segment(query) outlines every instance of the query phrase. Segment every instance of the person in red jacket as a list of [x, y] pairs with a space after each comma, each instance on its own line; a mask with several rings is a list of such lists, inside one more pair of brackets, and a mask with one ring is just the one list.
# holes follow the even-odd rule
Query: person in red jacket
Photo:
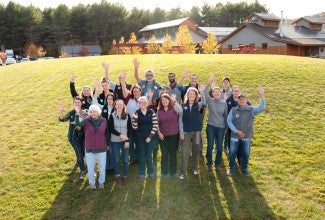
[[94, 175], [96, 159], [98, 160], [99, 176], [98, 180], [99, 184], [99, 189], [103, 189], [105, 180], [106, 156], [106, 151], [109, 147], [109, 130], [107, 120], [101, 116], [101, 111], [99, 106], [94, 104], [89, 107], [89, 112], [88, 110], [89, 117], [84, 120], [80, 121], [79, 119], [79, 115], [81, 111], [80, 107], [75, 107], [76, 113], [76, 125], [84, 128], [85, 136], [85, 148], [86, 160], [88, 172], [88, 176], [90, 188], [94, 190], [96, 189], [96, 184]]

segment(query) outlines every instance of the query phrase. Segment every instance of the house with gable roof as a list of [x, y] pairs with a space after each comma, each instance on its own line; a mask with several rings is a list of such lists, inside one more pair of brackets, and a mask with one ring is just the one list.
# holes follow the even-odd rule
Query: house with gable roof
[[148, 44], [152, 35], [155, 35], [156, 40], [155, 43], [162, 44], [164, 40], [165, 35], [168, 33], [171, 37], [175, 43], [176, 38], [176, 34], [178, 30], [181, 25], [186, 25], [188, 28], [193, 41], [199, 46], [206, 38], [207, 40], [208, 33], [213, 33], [216, 37], [216, 41], [221, 39], [237, 28], [233, 27], [199, 27], [196, 22], [191, 19], [187, 17], [183, 18], [164, 22], [153, 24], [148, 25], [143, 28], [139, 31], [142, 37], [138, 41], [139, 44], [142, 44], [143, 49], [147, 43]]
[[176, 34], [178, 30], [181, 25], [185, 25], [188, 27], [190, 35], [191, 35], [193, 42], [197, 43], [202, 43], [205, 39], [206, 37], [204, 33], [198, 29], [198, 25], [191, 19], [187, 17], [183, 18], [164, 22], [153, 24], [148, 25], [141, 29], [139, 31], [142, 37], [137, 41], [140, 43], [146, 44], [150, 42], [150, 37], [155, 34], [156, 39], [156, 43], [160, 43], [159, 44], [163, 43], [165, 35], [168, 33], [171, 37], [174, 42], [176, 38]]
[[221, 53], [233, 53], [235, 48], [239, 45], [253, 45], [256, 49], [255, 53], [268, 54], [273, 54], [318, 57], [325, 57], [325, 31], [322, 27], [324, 23], [323, 22], [311, 17], [303, 17], [296, 20], [289, 25], [283, 24], [282, 19], [274, 15], [259, 13], [252, 13], [243, 24], [218, 42], [222, 45]]

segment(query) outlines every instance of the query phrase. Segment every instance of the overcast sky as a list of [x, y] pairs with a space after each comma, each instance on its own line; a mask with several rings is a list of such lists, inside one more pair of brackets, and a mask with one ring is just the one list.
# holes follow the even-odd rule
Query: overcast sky
[[[283, 10], [284, 14], [284, 17], [289, 19], [302, 17], [303, 16], [311, 15], [322, 12], [325, 12], [325, 0], [258, 0], [260, 4], [265, 5], [269, 10], [269, 12], [280, 17]], [[179, 7], [183, 9], [188, 10], [193, 6], [197, 6], [201, 7], [205, 2], [211, 5], [219, 3], [225, 4], [227, 2], [236, 3], [245, 1], [248, 3], [254, 2], [254, 0], [177, 0], [179, 1], [171, 0], [108, 0], [108, 2], [114, 3], [119, 2], [125, 6], [128, 10], [134, 7], [146, 9], [153, 9], [157, 7], [162, 8], [166, 10], [173, 8]], [[51, 7], [56, 8], [60, 4], [64, 4], [70, 7], [80, 4], [85, 4], [100, 3], [102, 0], [11, 0], [16, 3], [26, 6], [31, 4], [43, 10], [46, 7]], [[4, 0], [0, 0], [3, 5], [7, 5], [10, 0]]]

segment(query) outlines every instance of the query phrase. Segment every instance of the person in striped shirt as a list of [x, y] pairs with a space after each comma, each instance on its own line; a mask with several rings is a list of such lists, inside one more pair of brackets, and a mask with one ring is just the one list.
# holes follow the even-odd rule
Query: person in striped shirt
[[144, 181], [146, 174], [146, 169], [148, 175], [151, 180], [157, 178], [154, 172], [153, 165], [152, 154], [154, 146], [154, 140], [151, 138], [156, 134], [158, 127], [158, 123], [156, 115], [153, 110], [148, 108], [149, 103], [147, 97], [143, 96], [138, 99], [140, 107], [132, 116], [133, 120], [132, 121], [132, 126], [135, 130], [135, 139], [137, 156], [138, 164], [138, 174], [140, 179]]

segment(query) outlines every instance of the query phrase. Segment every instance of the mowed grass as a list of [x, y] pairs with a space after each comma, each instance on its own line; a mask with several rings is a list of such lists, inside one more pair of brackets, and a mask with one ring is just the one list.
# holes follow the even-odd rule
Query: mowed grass
[[[325, 149], [325, 113], [325, 60], [301, 57], [258, 55], [144, 55], [132, 56], [124, 55], [58, 59], [19, 64], [0, 67], [1, 82], [0, 87], [1, 91], [0, 174], [0, 219], [6, 219], [248, 219], [325, 219]], [[199, 74], [199, 82], [207, 83], [210, 73], [215, 73], [220, 84], [223, 76], [230, 77], [232, 85], [239, 85], [255, 106], [259, 103], [257, 88], [260, 84], [265, 87], [267, 109], [255, 118], [255, 135], [251, 149], [250, 168], [252, 175], [248, 177], [241, 175], [238, 171], [231, 177], [226, 176], [227, 160], [223, 155], [224, 165], [222, 173], [207, 173], [205, 166], [205, 157], [200, 158], [200, 173], [197, 178], [190, 174], [184, 182], [177, 179], [163, 179], [140, 181], [136, 178], [137, 167], [131, 167], [129, 185], [122, 187], [116, 187], [112, 176], [108, 176], [104, 190], [95, 192], [88, 189], [88, 180], [79, 180], [79, 170], [73, 170], [75, 162], [75, 155], [66, 138], [68, 123], [58, 123], [58, 104], [63, 103], [68, 111], [73, 106], [69, 90], [69, 81], [70, 73], [76, 73], [76, 87], [79, 92], [83, 85], [94, 85], [95, 80], [103, 76], [102, 61], [109, 62], [111, 69], [111, 79], [116, 82], [118, 74], [124, 68], [127, 72], [127, 82], [135, 83], [132, 60], [136, 57], [140, 60], [140, 73], [142, 77], [145, 70], [150, 68], [154, 70], [156, 79], [163, 84], [167, 82], [167, 72], [175, 72], [178, 79], [185, 70]], [[158, 156], [157, 173], [160, 174], [160, 161]]]

